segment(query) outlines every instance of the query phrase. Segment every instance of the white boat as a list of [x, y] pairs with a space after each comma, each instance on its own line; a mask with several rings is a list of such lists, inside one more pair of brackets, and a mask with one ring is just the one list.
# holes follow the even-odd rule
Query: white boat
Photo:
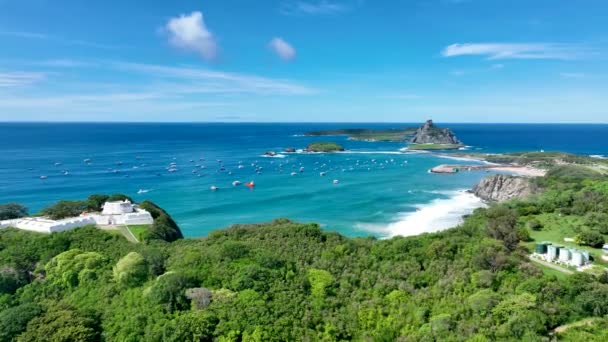
[[44, 180], [48, 178], [47, 176], [40, 176], [40, 179]]
[[333, 184], [339, 184], [339, 180], [335, 179], [333, 180]]
[[216, 186], [212, 186], [211, 185], [210, 190], [215, 191], [220, 189]]
[[241, 181], [237, 180], [233, 181], [232, 184], [233, 186], [237, 186], [241, 184]]
[[141, 194], [149, 192], [151, 190], [144, 189], [140, 189], [136, 192], [139, 194]]

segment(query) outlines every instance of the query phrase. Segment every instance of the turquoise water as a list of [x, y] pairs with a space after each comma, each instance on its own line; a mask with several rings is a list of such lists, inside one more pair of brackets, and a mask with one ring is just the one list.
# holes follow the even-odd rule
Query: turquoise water
[[[407, 124], [62, 124], [21, 124], [0, 124], [0, 202], [18, 202], [26, 205], [34, 212], [60, 199], [80, 199], [92, 193], [125, 193], [137, 200], [150, 199], [168, 210], [177, 221], [186, 236], [203, 236], [212, 230], [237, 223], [261, 222], [283, 217], [305, 222], [318, 222], [324, 227], [350, 236], [411, 234], [443, 228], [454, 224], [462, 214], [481, 204], [478, 200], [459, 191], [471, 188], [486, 173], [480, 172], [464, 172], [453, 175], [428, 174], [428, 168], [450, 161], [432, 155], [399, 153], [404, 143], [376, 143], [349, 141], [342, 137], [313, 138], [300, 136], [308, 130], [350, 127], [401, 127]], [[522, 150], [567, 150], [579, 153], [606, 154], [608, 125], [449, 125], [472, 150], [498, 152]], [[304, 148], [309, 142], [331, 139], [342, 144], [350, 151], [336, 154], [290, 154], [275, 158], [262, 157], [266, 150], [282, 151], [286, 147]], [[563, 133], [582, 129], [588, 142], [564, 143]], [[231, 185], [235, 180], [256, 182], [255, 189]], [[167, 172], [172, 162], [179, 171]], [[211, 186], [219, 187], [219, 191], [210, 191]]]

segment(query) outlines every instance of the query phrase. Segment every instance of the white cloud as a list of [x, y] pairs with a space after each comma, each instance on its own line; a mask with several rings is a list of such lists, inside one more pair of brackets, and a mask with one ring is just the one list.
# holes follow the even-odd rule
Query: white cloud
[[33, 63], [36, 65], [48, 67], [63, 68], [73, 68], [88, 67], [96, 65], [94, 63], [71, 59], [57, 59], [53, 60], [49, 60]]
[[471, 55], [478, 55], [485, 56], [489, 59], [557, 59], [563, 60], [575, 59], [586, 55], [592, 51], [584, 47], [566, 44], [544, 43], [513, 44], [505, 43], [467, 43], [463, 44], [453, 44], [446, 47], [442, 52], [443, 57], [449, 57]]
[[39, 82], [46, 78], [46, 74], [37, 72], [4, 72], [0, 71], [0, 88], [17, 87], [24, 86]]
[[171, 44], [182, 49], [194, 51], [200, 53], [205, 59], [210, 60], [214, 59], [217, 54], [218, 47], [214, 36], [206, 27], [202, 12], [195, 11], [188, 15], [183, 14], [178, 17], [172, 18], [166, 24], [165, 28], [169, 35], [169, 40]]
[[184, 92], [227, 93], [273, 94], [290, 95], [307, 95], [316, 93], [316, 90], [294, 82], [289, 80], [275, 79], [252, 75], [208, 70], [199, 68], [187, 67], [174, 67], [150, 64], [128, 63], [119, 62], [111, 64], [112, 66], [126, 72], [136, 72], [155, 79], [162, 79], [180, 83], [175, 85], [175, 89], [182, 89]]
[[288, 15], [329, 15], [342, 13], [352, 9], [348, 4], [326, 0], [322, 0], [320, 1], [287, 1], [282, 4], [281, 9], [281, 13]]
[[273, 52], [275, 52], [282, 60], [288, 61], [294, 59], [296, 55], [296, 50], [287, 42], [281, 38], [275, 37], [269, 42], [269, 46]]
[[114, 49], [121, 48], [121, 46], [100, 43], [82, 40], [65, 38], [63, 37], [51, 35], [44, 33], [31, 32], [19, 31], [0, 31], [0, 35], [25, 39], [41, 40], [59, 44], [66, 45], [89, 47], [101, 49]]

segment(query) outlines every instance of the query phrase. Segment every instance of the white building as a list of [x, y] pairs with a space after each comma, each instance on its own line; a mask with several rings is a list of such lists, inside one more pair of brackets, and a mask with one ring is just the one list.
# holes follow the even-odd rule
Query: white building
[[125, 200], [126, 201], [106, 202], [101, 213], [83, 214], [79, 217], [75, 217], [58, 220], [51, 220], [46, 218], [30, 217], [11, 220], [0, 221], [0, 229], [9, 227], [13, 227], [25, 230], [48, 233], [59, 232], [89, 225], [98, 225], [102, 226], [111, 225], [144, 225], [153, 223], [153, 218], [149, 212]]

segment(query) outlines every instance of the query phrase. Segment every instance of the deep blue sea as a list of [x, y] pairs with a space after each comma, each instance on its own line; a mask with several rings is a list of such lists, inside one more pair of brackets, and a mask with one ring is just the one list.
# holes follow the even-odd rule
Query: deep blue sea
[[[341, 123], [305, 124], [202, 124], [8, 123], [0, 123], [0, 203], [15, 202], [25, 204], [33, 213], [61, 199], [81, 199], [92, 193], [125, 193], [138, 201], [148, 199], [162, 205], [176, 220], [187, 237], [205, 236], [209, 231], [238, 223], [262, 222], [284, 217], [303, 222], [317, 222], [325, 228], [351, 236], [374, 235], [379, 236], [408, 235], [445, 228], [454, 224], [461, 216], [481, 204], [477, 199], [461, 191], [471, 188], [486, 172], [467, 172], [451, 175], [428, 174], [427, 169], [450, 160], [427, 154], [400, 153], [405, 143], [377, 143], [350, 141], [343, 137], [303, 137], [303, 133], [313, 130], [347, 128], [388, 128], [411, 127], [419, 124], [345, 124]], [[537, 150], [562, 151], [592, 155], [608, 155], [608, 125], [514, 124], [449, 124], [459, 138], [469, 146], [469, 151], [504, 152]], [[349, 150], [345, 153], [329, 154], [290, 154], [273, 158], [262, 156], [265, 151], [283, 151], [285, 147], [304, 148], [308, 143], [321, 140], [337, 141]], [[254, 189], [231, 185], [234, 180], [257, 183]], [[173, 162], [177, 171], [167, 172]], [[211, 186], [219, 187], [218, 191], [210, 191]]]

